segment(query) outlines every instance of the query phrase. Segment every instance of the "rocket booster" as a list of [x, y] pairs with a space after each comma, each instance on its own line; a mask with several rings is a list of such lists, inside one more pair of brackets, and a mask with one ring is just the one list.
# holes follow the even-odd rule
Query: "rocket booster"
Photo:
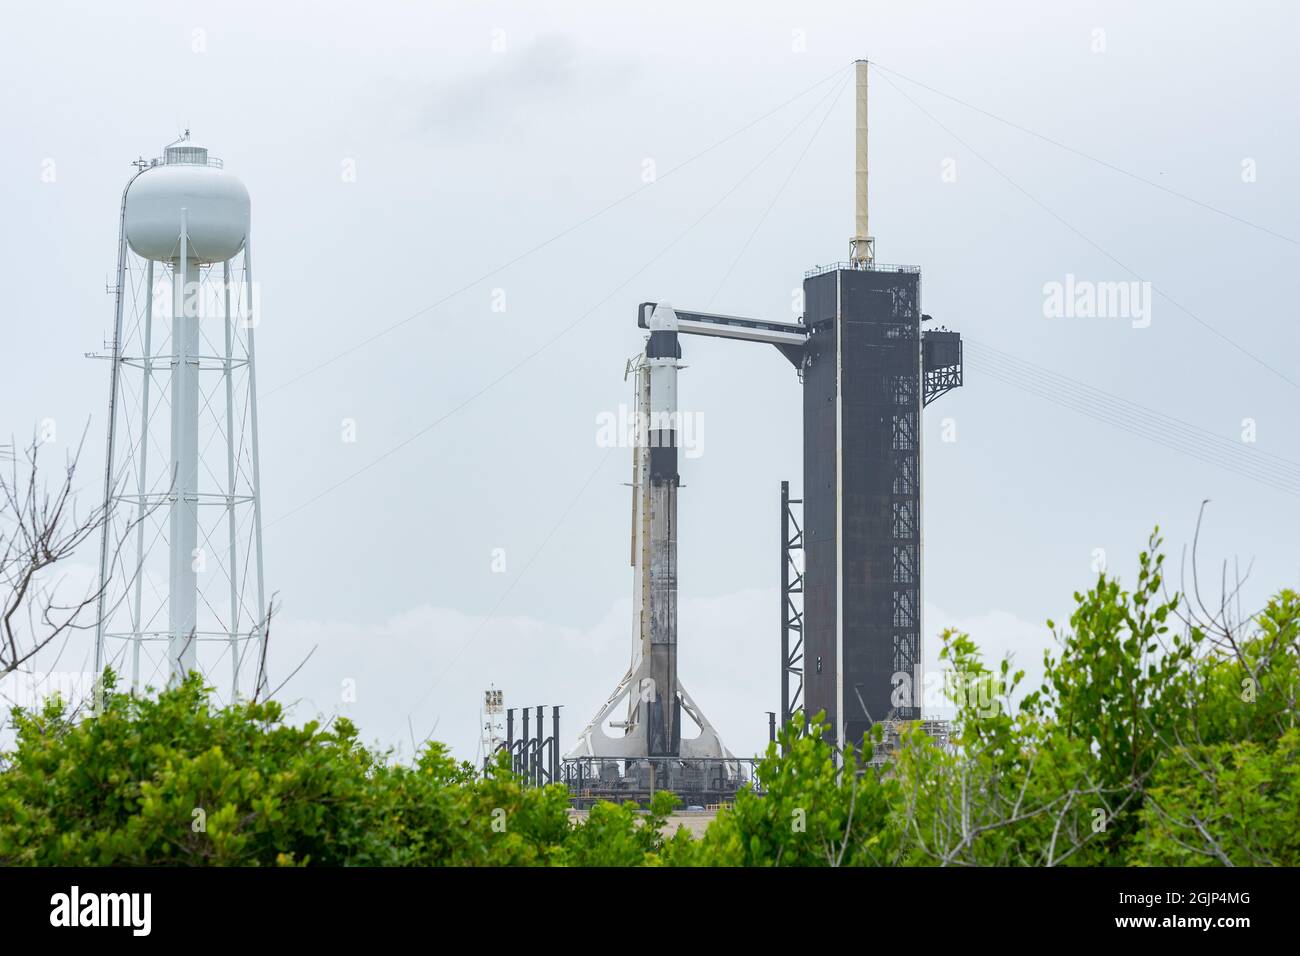
[[677, 670], [677, 607], [676, 496], [679, 483], [677, 445], [679, 417], [677, 402], [677, 371], [681, 355], [677, 317], [669, 305], [659, 304], [649, 320], [650, 333], [645, 353], [650, 379], [648, 420], [646, 426], [650, 462], [649, 489], [650, 534], [649, 589], [649, 662], [650, 694], [645, 694], [647, 746], [651, 756], [677, 756], [680, 746], [680, 711]]
[[[677, 542], [678, 442], [683, 437], [677, 398], [677, 377], [682, 353], [679, 336], [688, 332], [671, 306], [661, 302], [647, 318], [644, 309], [638, 309], [638, 325], [650, 331], [642, 352], [627, 366], [626, 373], [635, 372], [635, 440], [632, 457], [631, 562], [633, 573], [633, 620], [635, 643], [630, 667], [614, 693], [587, 726], [570, 756], [619, 759], [664, 758], [735, 760], [679, 681], [677, 658]], [[609, 737], [602, 727], [625, 703], [627, 719], [609, 723], [624, 730], [622, 737]], [[699, 730], [683, 740], [683, 718]]]

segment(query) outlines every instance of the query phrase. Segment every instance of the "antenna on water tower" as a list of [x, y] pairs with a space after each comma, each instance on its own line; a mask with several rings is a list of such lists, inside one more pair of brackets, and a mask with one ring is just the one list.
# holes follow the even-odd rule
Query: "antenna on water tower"
[[108, 666], [123, 674], [129, 650], [132, 688], [174, 682], [196, 669], [214, 686], [226, 685], [219, 673], [229, 668], [229, 702], [245, 691], [266, 693], [265, 650], [268, 609], [265, 602], [254, 345], [258, 317], [251, 269], [249, 197], [244, 185], [186, 131], [156, 159], [138, 163], [121, 201], [104, 500], [107, 517], [102, 531], [95, 650], [96, 674]]

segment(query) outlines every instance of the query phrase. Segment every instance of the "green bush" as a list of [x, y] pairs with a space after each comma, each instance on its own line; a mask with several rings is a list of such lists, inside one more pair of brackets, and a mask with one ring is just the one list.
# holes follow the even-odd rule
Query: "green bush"
[[743, 790], [700, 839], [665, 831], [675, 798], [659, 792], [648, 809], [602, 803], [574, 825], [563, 787], [528, 787], [501, 763], [481, 774], [434, 743], [409, 767], [362, 745], [348, 720], [292, 726], [274, 701], [215, 707], [197, 677], [151, 697], [125, 694], [108, 685], [97, 713], [75, 721], [56, 699], [37, 711], [13, 710], [16, 744], [0, 765], [0, 865], [680, 865], [1300, 865], [1300, 665], [1300, 596], [1288, 589], [1277, 594], [1249, 627], [1217, 632], [1188, 618], [1187, 601], [1164, 595], [1159, 539], [1153, 538], [1131, 593], [1106, 574], [1076, 600], [1067, 628], [1055, 629], [1059, 651], [1046, 655], [1043, 684], [1010, 705], [1024, 677], [1004, 662], [989, 668], [968, 634], [945, 632], [942, 656], [958, 679], [949, 688], [957, 711], [950, 746], [942, 746], [915, 726], [905, 729], [890, 761], [869, 764], [882, 730], [837, 757], [818, 714], [808, 734], [787, 726], [758, 765], [765, 793]]
[[60, 702], [52, 701], [38, 714], [14, 711], [18, 745], [0, 779], [0, 862], [45, 865], [405, 865], [540, 864], [556, 860], [568, 833], [567, 797], [559, 788], [530, 789], [500, 767], [479, 780], [467, 764], [457, 764], [438, 743], [425, 750], [415, 767], [396, 766], [358, 743], [355, 727], [341, 718], [325, 729], [313, 721], [300, 728], [285, 724], [278, 703], [243, 703], [216, 710], [197, 676], [152, 698], [107, 691], [99, 714], [71, 725]]

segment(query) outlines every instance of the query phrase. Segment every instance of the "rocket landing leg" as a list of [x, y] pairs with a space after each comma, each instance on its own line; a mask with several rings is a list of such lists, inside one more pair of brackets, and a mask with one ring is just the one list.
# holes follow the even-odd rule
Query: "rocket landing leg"
[[[651, 712], [642, 696], [652, 694], [655, 686], [650, 676], [651, 668], [646, 660], [639, 666], [628, 671], [605, 703], [584, 729], [576, 746], [565, 755], [565, 759], [594, 758], [634, 759], [657, 755], [650, 753], [647, 714]], [[677, 696], [672, 703], [674, 712], [699, 730], [695, 737], [681, 736], [681, 721], [676, 722], [679, 738], [676, 756], [685, 759], [736, 759], [722, 742], [719, 734], [684, 688], [679, 683]], [[628, 719], [620, 724], [625, 732], [623, 736], [612, 736], [605, 732], [605, 723], [623, 707], [627, 707]], [[661, 707], [668, 702], [660, 699], [653, 702]]]

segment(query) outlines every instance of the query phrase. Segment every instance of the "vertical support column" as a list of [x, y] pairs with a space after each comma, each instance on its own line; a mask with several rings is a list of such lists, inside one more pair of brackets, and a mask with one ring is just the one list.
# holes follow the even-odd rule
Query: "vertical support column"
[[780, 584], [779, 589], [780, 619], [780, 643], [781, 661], [780, 712], [783, 725], [791, 718], [789, 678], [790, 654], [788, 604], [789, 580], [789, 557], [788, 553], [789, 533], [789, 481], [781, 481], [780, 542]]
[[552, 735], [550, 761], [551, 759], [552, 782], [562, 782], [562, 767], [559, 748], [560, 732], [559, 714], [560, 706], [552, 706]]
[[836, 748], [842, 753], [845, 746], [845, 721], [844, 682], [845, 657], [844, 642], [844, 523], [843, 519], [844, 499], [844, 438], [843, 415], [844, 373], [843, 338], [844, 313], [843, 306], [843, 271], [836, 270], [835, 341], [835, 451], [834, 480], [835, 496], [835, 651], [833, 670], [835, 679], [834, 700], [835, 707], [834, 728]]
[[226, 403], [227, 495], [228, 536], [228, 566], [230, 586], [228, 627], [232, 674], [230, 702], [234, 701], [238, 695], [241, 658], [239, 636], [238, 561], [237, 524], [235, 510], [236, 486], [233, 384], [232, 380], [233, 336], [230, 294], [230, 264], [228, 259], [223, 265], [224, 378]]
[[535, 785], [541, 785], [543, 774], [543, 747], [545, 734], [544, 719], [544, 706], [536, 706], [535, 755], [533, 781]]
[[109, 401], [105, 474], [99, 564], [99, 590], [96, 603], [96, 626], [94, 650], [95, 681], [99, 681], [106, 663], [104, 647], [105, 601], [108, 588], [108, 551], [113, 529], [112, 515], [114, 510], [113, 494], [115, 457], [116, 413], [121, 363], [121, 338], [127, 246], [125, 222], [127, 194], [131, 185], [140, 174], [139, 169], [124, 189], [120, 205], [118, 255], [116, 277]]
[[915, 556], [916, 586], [916, 637], [912, 676], [912, 702], [914, 719], [922, 720], [924, 701], [925, 628], [924, 577], [924, 481], [924, 416], [926, 384], [922, 324], [924, 320], [921, 284], [918, 280], [915, 306], [917, 337], [916, 362], [916, 474], [916, 543]]
[[[804, 578], [802, 569], [795, 563], [794, 552], [804, 548], [802, 522], [795, 517], [794, 506], [802, 504], [802, 500], [789, 497], [789, 481], [781, 484], [781, 541], [780, 546], [781, 568], [781, 693], [782, 709], [778, 715], [782, 725], [790, 721], [796, 711], [804, 709], [804, 612], [803, 608]], [[794, 596], [799, 595], [797, 606]]]
[[169, 669], [171, 681], [178, 682], [196, 667], [197, 577], [195, 566], [198, 531], [197, 513], [199, 321], [197, 303], [198, 267], [191, 259], [187, 230], [187, 209], [181, 208], [180, 256], [173, 263], [173, 347], [171, 455], [172, 475], [169, 551]]
[[515, 770], [527, 779], [529, 775], [531, 763], [530, 752], [531, 741], [529, 724], [530, 712], [528, 707], [521, 708], [522, 726], [520, 740], [520, 759]]
[[256, 633], [258, 658], [254, 696], [259, 697], [265, 693], [268, 685], [265, 662], [269, 610], [266, 605], [264, 583], [263, 544], [258, 413], [256, 383], [255, 328], [259, 320], [254, 308], [256, 303], [251, 265], [251, 222], [248, 236], [245, 240], [244, 253], [246, 301], [248, 315], [246, 337], [249, 412], [252, 433], [250, 443], [253, 480], [252, 496], [254, 531], [257, 602], [257, 618], [254, 632], [250, 632], [250, 638]]
[[131, 609], [132, 629], [132, 671], [131, 684], [133, 692], [138, 691], [140, 671], [144, 547], [145, 517], [148, 512], [145, 496], [148, 488], [147, 466], [149, 446], [148, 442], [151, 388], [153, 374], [152, 329], [154, 290], [154, 261], [149, 259], [146, 264], [146, 296], [144, 318], [143, 378], [141, 395], [140, 456], [137, 485], [136, 538], [133, 605]]

